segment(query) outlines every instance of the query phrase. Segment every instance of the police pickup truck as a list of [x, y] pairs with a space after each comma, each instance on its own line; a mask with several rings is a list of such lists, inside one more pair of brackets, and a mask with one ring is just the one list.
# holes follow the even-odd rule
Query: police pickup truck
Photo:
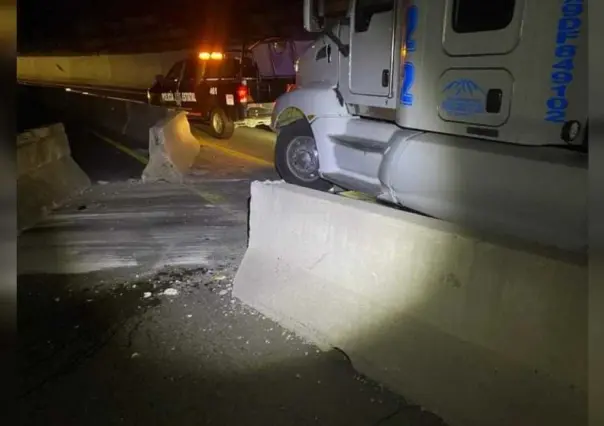
[[157, 76], [155, 82], [146, 92], [149, 103], [186, 111], [191, 116], [209, 124], [212, 135], [221, 139], [230, 139], [236, 127], [243, 126], [255, 127], [260, 125], [269, 126], [274, 102], [280, 95], [288, 91], [295, 84], [295, 73], [292, 60], [291, 74], [264, 76], [260, 73], [258, 61], [252, 51], [240, 49], [226, 52], [206, 51], [200, 52], [175, 63], [166, 76]]

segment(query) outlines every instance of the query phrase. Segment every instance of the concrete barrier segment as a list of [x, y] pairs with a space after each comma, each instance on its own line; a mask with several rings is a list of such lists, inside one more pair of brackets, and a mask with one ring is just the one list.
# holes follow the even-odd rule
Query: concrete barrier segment
[[144, 182], [161, 180], [172, 182], [183, 182], [186, 174], [194, 163], [200, 149], [199, 143], [192, 134], [185, 112], [168, 112], [166, 118], [159, 121], [149, 131], [149, 162], [143, 171], [142, 178]]
[[22, 230], [32, 226], [44, 218], [49, 211], [59, 206], [73, 196], [90, 187], [91, 183], [88, 177], [72, 158], [68, 140], [63, 125], [59, 123], [48, 127], [30, 130], [18, 135], [17, 142], [17, 195], [18, 229]]
[[452, 426], [586, 425], [587, 339], [587, 277], [585, 259], [577, 255], [509, 240], [476, 234], [444, 222], [373, 204], [281, 183], [251, 183], [250, 231], [249, 246], [235, 278], [233, 296], [323, 348], [338, 347], [349, 355], [356, 369], [442, 416]]

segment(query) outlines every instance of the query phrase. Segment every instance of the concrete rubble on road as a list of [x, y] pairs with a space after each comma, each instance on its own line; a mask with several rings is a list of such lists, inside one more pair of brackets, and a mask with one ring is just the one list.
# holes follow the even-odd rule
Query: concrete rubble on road
[[51, 210], [59, 206], [71, 197], [80, 193], [91, 185], [90, 179], [72, 158], [68, 139], [63, 124], [59, 123], [50, 126], [29, 130], [17, 136], [17, 191], [18, 229], [22, 230], [34, 225], [43, 218]]
[[478, 234], [444, 222], [373, 204], [281, 183], [252, 182], [251, 194], [249, 246], [234, 281], [233, 295], [275, 321], [325, 349], [332, 347], [344, 349], [358, 370], [428, 408], [452, 424], [466, 426], [538, 426], [586, 425], [587, 337], [585, 314], [587, 310], [586, 263], [582, 255], [553, 250], [513, 239]]

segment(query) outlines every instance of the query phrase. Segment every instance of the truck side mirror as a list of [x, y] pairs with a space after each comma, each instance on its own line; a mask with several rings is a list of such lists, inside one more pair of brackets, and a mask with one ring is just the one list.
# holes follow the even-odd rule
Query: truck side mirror
[[321, 32], [323, 28], [322, 29], [321, 21], [323, 20], [319, 12], [319, 7], [321, 6], [322, 0], [304, 0], [303, 9], [303, 13], [304, 29], [309, 32], [314, 33]]

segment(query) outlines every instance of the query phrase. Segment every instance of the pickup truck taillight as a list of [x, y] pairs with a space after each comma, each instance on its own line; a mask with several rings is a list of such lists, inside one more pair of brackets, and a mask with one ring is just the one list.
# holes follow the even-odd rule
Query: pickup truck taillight
[[245, 85], [240, 85], [237, 89], [236, 93], [239, 103], [247, 103], [248, 99], [248, 87]]

